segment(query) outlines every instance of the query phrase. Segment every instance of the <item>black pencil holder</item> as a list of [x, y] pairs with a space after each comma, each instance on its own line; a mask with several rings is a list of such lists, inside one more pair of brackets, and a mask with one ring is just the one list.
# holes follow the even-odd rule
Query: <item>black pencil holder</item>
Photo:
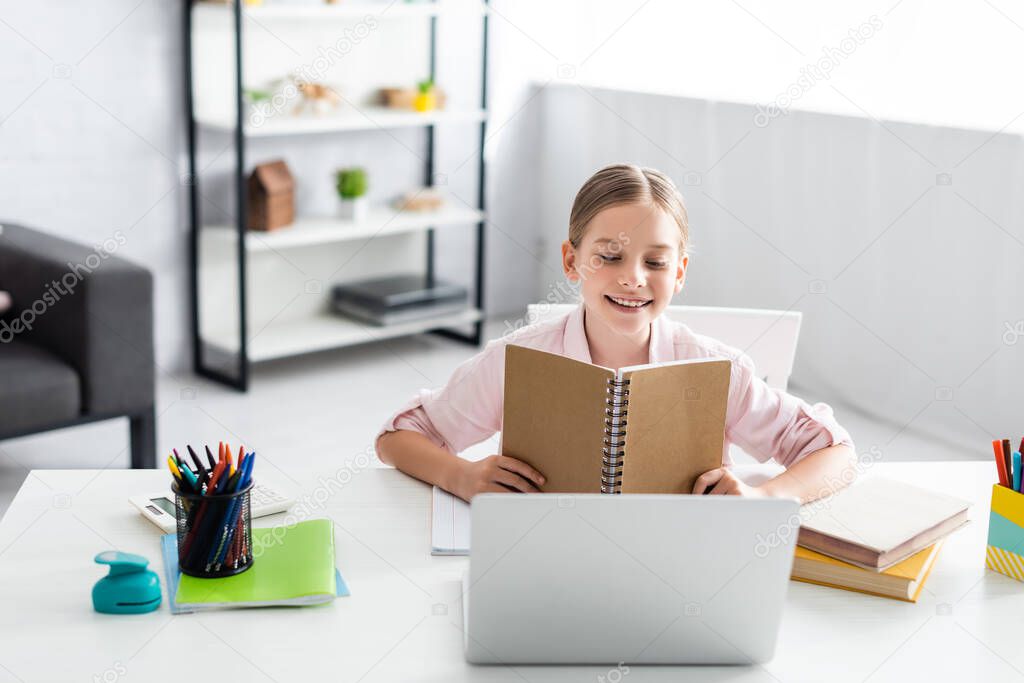
[[181, 572], [194, 577], [207, 578], [230, 576], [246, 571], [254, 563], [251, 530], [251, 504], [250, 495], [253, 485], [252, 481], [247, 487], [234, 493], [217, 495], [203, 495], [181, 491], [176, 483], [172, 485], [175, 501], [177, 532], [178, 564]]

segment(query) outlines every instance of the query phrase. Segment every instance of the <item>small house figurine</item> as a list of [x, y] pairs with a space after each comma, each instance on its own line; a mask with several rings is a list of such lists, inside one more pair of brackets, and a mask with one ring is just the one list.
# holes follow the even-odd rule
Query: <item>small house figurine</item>
[[290, 225], [294, 220], [294, 179], [284, 160], [277, 160], [256, 166], [248, 181], [248, 226], [249, 230], [269, 231]]

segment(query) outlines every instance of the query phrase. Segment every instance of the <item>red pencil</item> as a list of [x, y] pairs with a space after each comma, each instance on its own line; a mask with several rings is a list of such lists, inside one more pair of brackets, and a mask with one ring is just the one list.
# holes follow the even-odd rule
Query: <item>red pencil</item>
[[996, 462], [999, 481], [1000, 485], [1005, 487], [1009, 487], [1005, 462], [1003, 455], [1002, 441], [998, 439], [992, 440], [992, 446]]

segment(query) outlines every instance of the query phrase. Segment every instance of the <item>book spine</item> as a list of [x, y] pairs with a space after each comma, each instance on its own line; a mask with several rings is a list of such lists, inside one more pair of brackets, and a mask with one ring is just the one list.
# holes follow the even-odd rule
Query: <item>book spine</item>
[[625, 455], [625, 437], [628, 410], [629, 380], [616, 377], [608, 380], [606, 395], [605, 423], [603, 444], [601, 487], [601, 493], [616, 494], [621, 493], [623, 463]]

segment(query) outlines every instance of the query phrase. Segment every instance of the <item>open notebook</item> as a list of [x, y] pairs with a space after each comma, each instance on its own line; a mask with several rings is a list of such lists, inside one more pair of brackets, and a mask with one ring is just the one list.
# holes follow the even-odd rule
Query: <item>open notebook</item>
[[731, 368], [730, 360], [700, 359], [625, 367], [615, 370], [520, 346], [506, 346], [502, 453], [529, 463], [547, 477], [543, 492], [664, 493], [690, 493], [698, 475], [722, 465], [725, 423]]

